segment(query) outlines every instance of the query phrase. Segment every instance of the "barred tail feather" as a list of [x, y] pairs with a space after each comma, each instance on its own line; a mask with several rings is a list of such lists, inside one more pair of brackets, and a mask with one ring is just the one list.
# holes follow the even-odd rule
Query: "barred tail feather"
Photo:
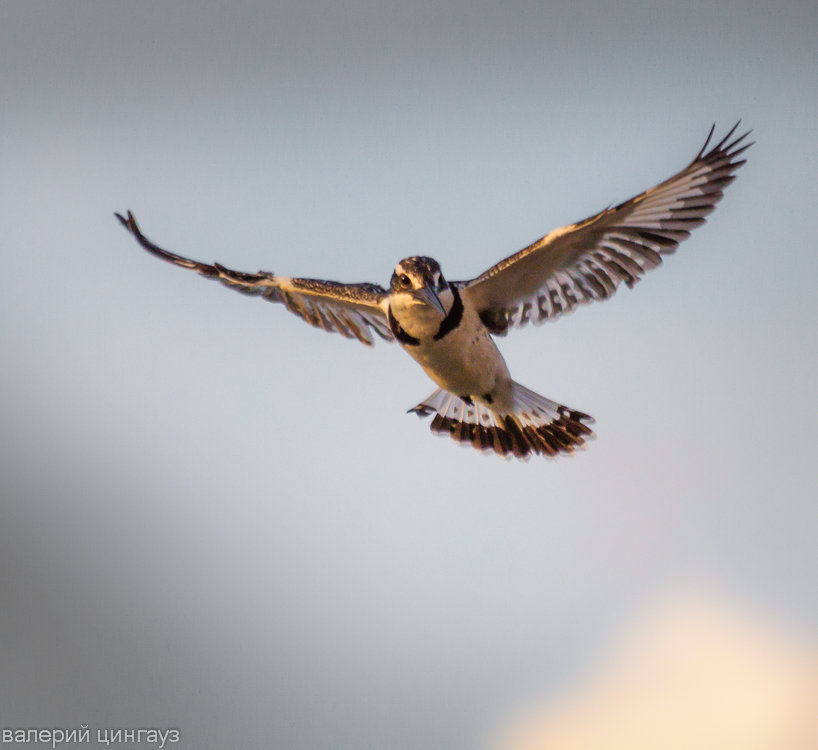
[[590, 416], [557, 403], [541, 396], [517, 383], [513, 383], [513, 411], [500, 414], [477, 402], [469, 403], [458, 396], [442, 389], [437, 390], [422, 402], [409, 410], [423, 417], [435, 414], [431, 424], [431, 431], [451, 438], [462, 444], [470, 444], [480, 451], [492, 451], [505, 457], [512, 456], [526, 460], [533, 454], [555, 457], [561, 453], [570, 454], [584, 446], [585, 441], [595, 436], [588, 424], [594, 421]]

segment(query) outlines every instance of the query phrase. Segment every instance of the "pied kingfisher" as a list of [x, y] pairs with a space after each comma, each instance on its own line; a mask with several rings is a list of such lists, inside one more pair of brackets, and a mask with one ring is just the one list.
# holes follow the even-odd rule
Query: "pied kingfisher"
[[240, 292], [277, 302], [312, 325], [372, 345], [372, 331], [387, 341], [395, 341], [415, 359], [439, 388], [411, 411], [422, 417], [435, 414], [430, 429], [483, 451], [527, 459], [532, 453], [549, 457], [573, 452], [593, 436], [590, 416], [543, 397], [513, 381], [492, 335], [504, 336], [510, 328], [552, 320], [582, 304], [611, 297], [622, 281], [630, 288], [647, 271], [658, 266], [712, 210], [744, 161], [736, 158], [752, 144], [743, 142], [749, 131], [731, 141], [738, 122], [720, 142], [708, 151], [714, 128], [692, 162], [668, 180], [616, 206], [548, 234], [469, 281], [446, 281], [436, 260], [424, 256], [408, 257], [397, 264], [388, 290], [371, 283], [351, 284], [275, 275], [269, 272], [245, 273], [184, 258], [156, 246], [143, 235], [132, 213], [115, 215], [145, 249], [164, 260], [217, 280]]

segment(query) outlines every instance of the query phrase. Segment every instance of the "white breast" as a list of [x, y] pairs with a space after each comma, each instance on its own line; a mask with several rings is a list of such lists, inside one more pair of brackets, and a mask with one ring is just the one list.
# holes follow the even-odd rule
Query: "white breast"
[[481, 396], [487, 393], [503, 394], [509, 387], [511, 379], [505, 362], [489, 333], [473, 309], [466, 306], [460, 325], [438, 340], [433, 337], [439, 330], [442, 318], [438, 313], [436, 320], [418, 318], [404, 322], [396, 315], [397, 319], [409, 334], [421, 340], [419, 345], [403, 345], [404, 349], [420, 364], [432, 380], [441, 387], [457, 395]]

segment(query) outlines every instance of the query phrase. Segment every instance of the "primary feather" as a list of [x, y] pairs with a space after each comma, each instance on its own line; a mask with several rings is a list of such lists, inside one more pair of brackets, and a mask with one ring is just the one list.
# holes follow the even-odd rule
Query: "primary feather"
[[661, 264], [663, 255], [674, 252], [679, 243], [688, 237], [692, 229], [702, 224], [723, 195], [723, 190], [735, 177], [735, 171], [745, 162], [736, 158], [752, 144], [743, 142], [750, 131], [730, 141], [739, 123], [718, 143], [707, 151], [713, 132], [712, 128], [702, 149], [688, 166], [666, 181], [626, 201], [579, 222], [555, 230], [513, 255], [500, 262], [473, 280], [459, 283], [463, 294], [478, 310], [485, 325], [495, 334], [504, 334], [511, 327], [552, 320], [582, 304], [609, 298], [623, 281], [630, 288], [648, 271]]

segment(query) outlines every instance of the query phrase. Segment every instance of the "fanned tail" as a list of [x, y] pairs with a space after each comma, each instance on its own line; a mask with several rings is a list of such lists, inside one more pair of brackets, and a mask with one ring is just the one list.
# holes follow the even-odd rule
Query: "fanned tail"
[[469, 403], [458, 396], [442, 389], [437, 390], [421, 403], [409, 410], [423, 417], [435, 414], [431, 424], [431, 432], [450, 437], [460, 443], [469, 444], [481, 451], [492, 451], [505, 457], [515, 457], [527, 460], [532, 453], [552, 458], [562, 453], [571, 454], [595, 436], [586, 423], [594, 423], [592, 417], [545, 398], [516, 383], [512, 383], [513, 411], [501, 414], [476, 401]]

